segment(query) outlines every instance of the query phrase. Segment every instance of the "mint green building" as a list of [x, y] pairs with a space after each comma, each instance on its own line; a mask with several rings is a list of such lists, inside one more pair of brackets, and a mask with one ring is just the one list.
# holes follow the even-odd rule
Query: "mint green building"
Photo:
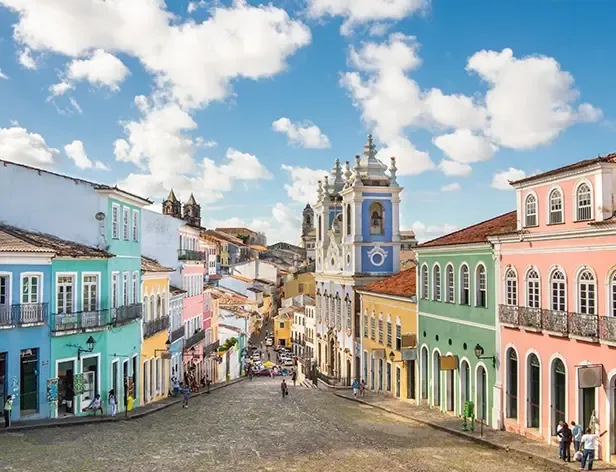
[[418, 349], [420, 378], [419, 387], [419, 399], [424, 403], [459, 416], [463, 414], [465, 402], [470, 401], [474, 403], [476, 417], [492, 427], [500, 427], [501, 407], [501, 392], [498, 354], [500, 341], [497, 325], [497, 291], [499, 284], [495, 277], [495, 264], [492, 247], [486, 238], [490, 235], [516, 231], [516, 216], [514, 212], [497, 217], [417, 246], [418, 295]]

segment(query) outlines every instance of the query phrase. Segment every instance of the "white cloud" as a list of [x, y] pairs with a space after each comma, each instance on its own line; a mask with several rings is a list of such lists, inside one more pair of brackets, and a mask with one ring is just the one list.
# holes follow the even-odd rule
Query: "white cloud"
[[288, 172], [291, 178], [291, 184], [285, 184], [285, 188], [289, 197], [296, 202], [305, 203], [312, 203], [316, 202], [318, 181], [323, 180], [324, 176], [329, 174], [328, 170], [312, 169], [304, 167], [294, 167], [283, 164], [282, 169]]
[[399, 137], [391, 141], [377, 152], [377, 158], [389, 167], [391, 157], [395, 157], [398, 171], [397, 175], [404, 176], [417, 175], [425, 171], [434, 169], [435, 166], [427, 152], [417, 150], [413, 144], [407, 138]]
[[93, 162], [89, 159], [86, 152], [82, 141], [74, 140], [73, 142], [64, 146], [65, 153], [75, 164], [79, 169], [90, 169], [94, 168], [100, 170], [111, 170], [108, 166], [99, 161]]
[[286, 134], [290, 143], [306, 148], [318, 149], [322, 149], [331, 147], [329, 138], [321, 131], [319, 127], [308, 121], [304, 122], [293, 122], [284, 116], [272, 123], [273, 130], [280, 133]]
[[472, 169], [470, 165], [465, 163], [461, 163], [454, 161], [445, 159], [440, 162], [438, 168], [447, 176], [454, 176], [463, 177], [470, 176], [472, 172]]
[[85, 80], [96, 86], [105, 86], [114, 91], [119, 89], [119, 85], [123, 82], [130, 73], [129, 69], [115, 56], [106, 52], [101, 49], [95, 50], [90, 58], [83, 60], [74, 60], [67, 66], [67, 78], [74, 81]]
[[188, 15], [194, 13], [197, 9], [205, 7], [207, 5], [205, 1], [204, 0], [201, 0], [197, 1], [192, 1], [188, 3], [187, 11]]
[[496, 189], [501, 190], [513, 190], [509, 183], [511, 181], [522, 179], [528, 176], [525, 171], [511, 167], [506, 170], [496, 172], [493, 176], [491, 186]]
[[65, 93], [73, 88], [73, 85], [70, 83], [65, 81], [61, 81], [60, 83], [54, 84], [49, 87], [49, 91], [51, 95], [50, 99], [56, 96], [60, 96], [65, 94]]
[[461, 190], [461, 186], [459, 183], [455, 182], [448, 184], [441, 187], [441, 191], [446, 192], [450, 192], [457, 191]]
[[197, 137], [195, 140], [195, 145], [199, 148], [209, 149], [215, 147], [219, 144], [215, 141], [213, 140], [206, 140], [202, 137]]
[[56, 164], [56, 160], [61, 151], [57, 149], [49, 146], [40, 134], [28, 132], [25, 128], [19, 127], [13, 127], [9, 128], [0, 128], [0, 155], [2, 159], [31, 166], [47, 168], [51, 168]]
[[21, 65], [27, 69], [32, 70], [36, 70], [38, 66], [36, 60], [32, 57], [30, 49], [26, 47], [22, 49], [19, 53], [18, 57], [18, 61]]
[[345, 19], [341, 27], [341, 32], [346, 35], [350, 34], [355, 26], [375, 21], [392, 20], [400, 20], [412, 14], [426, 10], [430, 4], [430, 0], [308, 0], [308, 14], [313, 17], [340, 16]]
[[8, 80], [9, 78], [5, 73], [4, 74], [0, 68], [0, 79]]
[[443, 151], [449, 158], [459, 163], [466, 164], [490, 160], [498, 148], [485, 137], [474, 134], [469, 129], [457, 129], [455, 132], [439, 136], [432, 140], [433, 144]]
[[445, 223], [441, 225], [427, 225], [419, 221], [415, 221], [417, 222], [412, 223], [411, 228], [414, 232], [417, 240], [420, 242], [424, 242], [450, 233], [457, 230], [459, 228], [454, 225]]

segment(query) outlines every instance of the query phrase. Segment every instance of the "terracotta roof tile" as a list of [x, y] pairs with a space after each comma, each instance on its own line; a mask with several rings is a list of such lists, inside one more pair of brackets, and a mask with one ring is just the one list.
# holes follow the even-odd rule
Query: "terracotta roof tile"
[[234, 274], [235, 275], [230, 275], [230, 277], [241, 281], [249, 283], [252, 282], [252, 279], [238, 275]]
[[217, 231], [222, 232], [233, 235], [234, 236], [238, 234], [245, 235], [254, 235], [258, 234], [256, 232], [245, 227], [218, 227], [214, 229]]
[[47, 234], [28, 231], [12, 226], [0, 224], [0, 231], [13, 237], [13, 241], [17, 239], [28, 245], [44, 249], [43, 253], [50, 250], [60, 257], [77, 257], [112, 258], [114, 255], [104, 251], [78, 243], [61, 239]]
[[9, 233], [0, 230], [0, 252], [10, 252], [33, 253], [54, 253], [53, 249], [44, 247], [40, 247], [18, 238]]
[[221, 231], [215, 230], [203, 230], [201, 233], [202, 236], [206, 238], [211, 238], [220, 241], [230, 242], [237, 245], [244, 245], [242, 240], [230, 234]]
[[443, 246], [487, 242], [487, 237], [492, 236], [512, 233], [517, 231], [517, 215], [516, 210], [496, 217], [459, 230], [419, 245], [418, 248]]
[[153, 259], [149, 258], [145, 256], [141, 256], [141, 270], [147, 272], [174, 272], [173, 268], [163, 266], [157, 261]]
[[187, 293], [187, 291], [185, 290], [172, 285], [171, 286], [170, 284], [169, 289], [173, 296], [174, 295], [179, 295], [185, 293]]
[[416, 271], [414, 267], [413, 269], [404, 270], [395, 275], [363, 287], [359, 287], [358, 290], [387, 295], [391, 295], [403, 297], [411, 297], [416, 294]]
[[538, 174], [530, 176], [510, 182], [510, 184], [517, 184], [529, 182], [534, 180], [540, 178], [556, 175], [563, 172], [579, 169], [599, 163], [612, 163], [616, 162], [616, 153], [611, 153], [604, 156], [599, 156], [595, 158], [584, 160], [558, 168]]

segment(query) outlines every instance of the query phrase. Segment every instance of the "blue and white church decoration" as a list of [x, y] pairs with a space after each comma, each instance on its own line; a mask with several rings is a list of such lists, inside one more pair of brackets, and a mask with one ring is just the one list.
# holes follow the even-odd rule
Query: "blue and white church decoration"
[[400, 271], [400, 245], [399, 216], [400, 194], [402, 190], [396, 179], [397, 168], [393, 156], [389, 168], [376, 158], [376, 147], [370, 134], [363, 150], [363, 157], [356, 156], [352, 168], [348, 160], [343, 170], [339, 160], [335, 161], [331, 174], [318, 183], [317, 200], [314, 210], [314, 218], [316, 229], [316, 314], [318, 345], [317, 364], [322, 373], [348, 383], [360, 373], [360, 302], [354, 288], [369, 284]]

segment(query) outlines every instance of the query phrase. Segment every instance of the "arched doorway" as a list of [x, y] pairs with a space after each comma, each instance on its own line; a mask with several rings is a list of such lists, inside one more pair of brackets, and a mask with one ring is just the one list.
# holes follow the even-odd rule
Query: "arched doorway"
[[433, 406], [440, 406], [441, 393], [440, 370], [440, 353], [435, 350], [433, 354], [433, 369], [432, 373], [433, 391]]
[[333, 338], [330, 340], [329, 349], [329, 353], [328, 374], [330, 377], [333, 376], [334, 372], [335, 354], [335, 342]]
[[455, 407], [455, 399], [454, 375], [455, 371], [453, 370], [446, 370], [446, 407], [447, 411], [453, 412]]
[[460, 398], [461, 410], [463, 411], [466, 402], [471, 400], [470, 391], [470, 368], [469, 363], [465, 360], [463, 360], [460, 366]]
[[341, 353], [339, 352], [337, 356], [336, 375], [338, 381], [340, 381], [342, 377], [342, 371], [341, 373], [342, 365]]
[[551, 374], [551, 434], [555, 436], [559, 421], [566, 421], [566, 372], [564, 364], [561, 359], [555, 358], [552, 363]]
[[346, 371], [347, 377], [346, 375], [347, 385], [351, 385], [352, 370], [351, 369], [351, 361], [348, 359], [347, 358], [346, 365], [347, 373]]
[[528, 356], [527, 365], [527, 428], [539, 428], [540, 424], [540, 381], [541, 371], [539, 359], [533, 352]]
[[476, 373], [476, 378], [475, 382], [477, 391], [477, 401], [476, 412], [477, 418], [486, 422], [487, 418], [487, 374], [485, 369], [483, 365], [478, 365]]
[[506, 383], [506, 417], [508, 418], [517, 419], [518, 415], [518, 358], [515, 349], [509, 348], [507, 352], [507, 366], [506, 370], [507, 374]]
[[423, 347], [421, 353], [421, 400], [428, 400], [428, 374], [429, 376], [428, 367], [428, 349], [425, 347]]

